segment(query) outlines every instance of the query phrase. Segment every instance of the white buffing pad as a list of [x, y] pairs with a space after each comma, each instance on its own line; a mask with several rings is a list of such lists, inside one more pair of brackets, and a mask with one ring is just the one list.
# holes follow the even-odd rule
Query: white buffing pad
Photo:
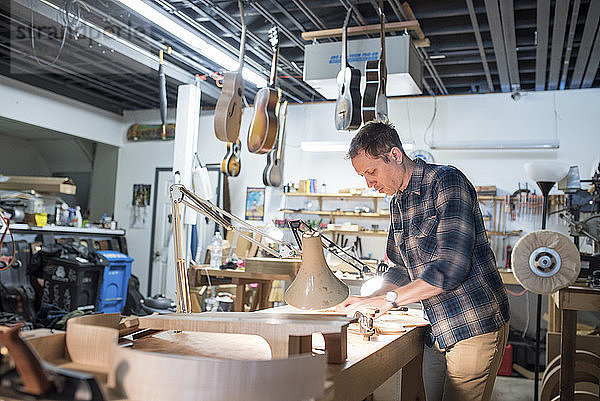
[[550, 294], [573, 283], [578, 276], [581, 266], [579, 251], [571, 239], [562, 234], [547, 230], [541, 230], [527, 234], [516, 243], [512, 253], [511, 259], [514, 277], [526, 290], [539, 294]]

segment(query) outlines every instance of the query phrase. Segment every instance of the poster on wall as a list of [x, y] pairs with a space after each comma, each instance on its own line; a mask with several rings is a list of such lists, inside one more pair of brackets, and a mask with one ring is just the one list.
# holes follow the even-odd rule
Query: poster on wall
[[263, 221], [264, 219], [265, 187], [247, 187], [246, 201], [245, 212], [245, 220]]
[[133, 186], [131, 219], [130, 228], [135, 229], [145, 229], [149, 227], [149, 217], [151, 186], [150, 184], [134, 184]]

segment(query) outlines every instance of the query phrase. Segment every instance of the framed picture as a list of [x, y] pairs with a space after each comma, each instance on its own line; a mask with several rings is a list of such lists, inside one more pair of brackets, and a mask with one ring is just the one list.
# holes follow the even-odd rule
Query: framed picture
[[264, 219], [265, 187], [247, 187], [246, 201], [245, 212], [245, 219], [248, 220], [263, 221]]
[[134, 184], [132, 194], [132, 206], [130, 228], [135, 229], [144, 229], [148, 228], [149, 216], [151, 185], [147, 184]]

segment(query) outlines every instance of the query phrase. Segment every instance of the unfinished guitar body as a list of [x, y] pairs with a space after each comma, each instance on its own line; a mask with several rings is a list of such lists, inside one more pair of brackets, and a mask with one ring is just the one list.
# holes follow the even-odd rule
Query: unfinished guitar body
[[214, 129], [216, 137], [220, 140], [226, 142], [234, 142], [238, 139], [241, 123], [243, 102], [244, 90], [244, 81], [240, 72], [226, 72], [224, 75], [222, 92], [216, 104], [214, 122]]
[[[119, 314], [104, 314], [84, 316], [68, 320], [65, 344], [67, 353], [72, 360], [70, 366], [104, 375], [107, 379], [107, 386], [130, 399], [143, 400], [210, 400], [214, 399], [254, 401], [304, 400], [320, 397], [324, 393], [327, 355], [312, 355], [309, 349], [302, 348], [302, 354], [295, 348], [299, 338], [309, 336], [316, 331], [324, 333], [329, 354], [328, 336], [332, 336], [329, 344], [343, 343], [345, 352], [347, 326], [351, 319], [338, 316], [299, 315], [284, 313], [230, 313], [173, 314], [134, 319], [134, 325], [123, 327], [119, 323], [122, 318]], [[128, 349], [117, 345], [125, 338], [133, 338]], [[138, 331], [150, 329], [153, 334], [143, 337], [139, 336]], [[210, 351], [205, 357], [195, 351], [199, 348]], [[186, 346], [190, 353], [184, 356]]]
[[273, 147], [277, 139], [278, 123], [278, 119], [276, 113], [276, 109], [278, 102], [278, 92], [273, 88], [267, 87], [259, 90], [255, 97], [254, 110], [254, 114], [248, 136], [248, 150], [252, 153], [263, 154], [269, 152]]

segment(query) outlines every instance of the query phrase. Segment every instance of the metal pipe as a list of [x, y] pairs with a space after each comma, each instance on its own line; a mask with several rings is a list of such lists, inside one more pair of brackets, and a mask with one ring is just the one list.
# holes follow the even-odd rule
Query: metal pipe
[[493, 80], [492, 79], [483, 44], [480, 30], [476, 14], [474, 8], [472, 0], [466, 0], [466, 3], [469, 10], [469, 13], [475, 37], [484, 71], [488, 85], [488, 89], [490, 92], [494, 92]]

